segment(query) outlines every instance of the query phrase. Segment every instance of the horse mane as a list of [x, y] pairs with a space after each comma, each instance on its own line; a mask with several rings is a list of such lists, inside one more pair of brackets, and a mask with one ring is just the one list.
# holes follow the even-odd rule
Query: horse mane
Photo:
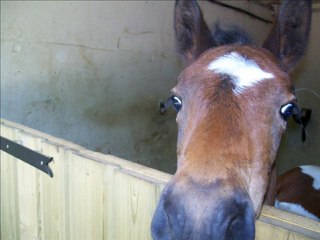
[[231, 24], [221, 27], [221, 25], [219, 21], [215, 23], [213, 35], [215, 41], [218, 46], [223, 45], [231, 44], [244, 45], [254, 45], [254, 43], [252, 39], [246, 31], [242, 28], [236, 25]]

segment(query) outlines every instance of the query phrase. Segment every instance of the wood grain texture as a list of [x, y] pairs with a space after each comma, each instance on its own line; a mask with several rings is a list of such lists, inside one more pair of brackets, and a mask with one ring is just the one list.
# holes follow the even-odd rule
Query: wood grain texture
[[263, 206], [263, 208], [259, 220], [263, 222], [281, 227], [290, 231], [304, 235], [304, 236], [316, 239], [320, 239], [320, 222], [309, 219], [289, 212], [284, 211], [280, 211], [280, 210], [273, 207], [267, 206]]
[[136, 177], [131, 176], [120, 171], [116, 168], [112, 167], [105, 167], [105, 192], [105, 225], [104, 227], [107, 239], [150, 239], [151, 237], [149, 231], [152, 216], [161, 192], [162, 186], [157, 185]]
[[40, 201], [43, 233], [42, 238], [49, 236], [53, 239], [68, 239], [69, 237], [68, 231], [69, 227], [69, 222], [66, 214], [68, 209], [66, 201], [68, 199], [67, 184], [68, 168], [67, 161], [69, 157], [70, 152], [62, 149], [45, 141], [41, 141], [41, 152], [45, 152], [49, 156], [53, 157], [54, 161], [50, 163], [50, 167], [55, 174], [53, 178], [49, 178], [47, 175], [43, 174], [40, 175]]
[[[39, 207], [40, 194], [39, 185], [39, 171], [32, 166], [22, 161], [16, 159], [17, 163], [17, 199], [19, 207], [19, 212], [20, 234], [21, 239], [39, 239], [42, 234], [40, 210]], [[26, 147], [34, 150], [39, 152], [39, 143], [40, 139], [35, 137], [30, 136], [26, 134], [22, 131], [17, 130], [16, 137], [16, 141], [22, 145]]]
[[256, 221], [256, 240], [264, 240], [268, 239], [281, 240], [287, 240], [290, 232], [285, 229], [280, 228], [266, 223], [260, 221]]
[[[20, 239], [19, 213], [18, 197], [17, 184], [17, 162], [15, 158], [3, 151], [0, 151], [0, 159], [1, 166], [0, 170], [1, 176], [0, 183], [1, 181], [1, 187], [0, 191], [1, 199], [1, 239]], [[1, 135], [9, 139], [15, 139], [14, 133], [14, 129], [6, 126], [1, 126]]]
[[68, 195], [68, 209], [70, 232], [70, 239], [102, 239], [103, 235], [103, 184], [102, 186], [103, 178], [103, 169], [98, 163], [94, 162], [87, 163], [87, 159], [81, 157], [73, 153], [68, 160]]

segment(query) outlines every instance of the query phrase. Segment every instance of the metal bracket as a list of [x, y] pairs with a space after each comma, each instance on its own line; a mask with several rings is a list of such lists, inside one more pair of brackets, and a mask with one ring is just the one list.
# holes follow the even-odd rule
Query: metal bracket
[[53, 173], [51, 169], [48, 164], [53, 160], [53, 159], [54, 158], [45, 156], [39, 153], [25, 147], [12, 141], [0, 136], [1, 142], [1, 150], [25, 162], [44, 172], [50, 176], [51, 177], [53, 177]]

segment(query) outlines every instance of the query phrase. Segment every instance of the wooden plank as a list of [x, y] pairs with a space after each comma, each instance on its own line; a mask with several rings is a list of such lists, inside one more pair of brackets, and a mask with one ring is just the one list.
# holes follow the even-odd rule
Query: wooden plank
[[261, 216], [260, 214], [259, 220], [266, 223], [281, 227], [290, 231], [298, 233], [310, 238], [320, 239], [320, 222], [315, 221], [295, 214], [280, 210], [270, 206], [265, 205], [262, 209]]
[[308, 237], [298, 233], [292, 232], [283, 228], [263, 222], [258, 220], [257, 222], [256, 220], [256, 235], [255, 240], [264, 240], [268, 239], [283, 240], [308, 240], [313, 239], [315, 238]]
[[[19, 211], [20, 221], [20, 233], [21, 239], [36, 239], [40, 238], [41, 234], [41, 222], [39, 208], [39, 171], [32, 166], [20, 160], [16, 159], [17, 165], [17, 182]], [[18, 143], [26, 147], [30, 148], [34, 150], [39, 150], [40, 138], [31, 137], [20, 131], [17, 131], [16, 135], [16, 139]]]
[[152, 216], [161, 192], [164, 185], [159, 185], [153, 184], [142, 179], [131, 176], [120, 171], [114, 167], [105, 167], [105, 181], [104, 185], [105, 189], [105, 224], [104, 226], [106, 239], [151, 239], [150, 228]]
[[[17, 182], [17, 160], [12, 156], [3, 151], [0, 151], [1, 163], [0, 173], [1, 189], [1, 203], [1, 239], [20, 239], [19, 213], [18, 197]], [[13, 129], [5, 126], [1, 126], [1, 136], [11, 139], [15, 138]]]
[[55, 137], [51, 135], [45, 133], [28, 127], [2, 118], [0, 118], [0, 120], [1, 126], [5, 126], [11, 128], [11, 129], [20, 130], [20, 132], [24, 132], [29, 135], [32, 136], [36, 136], [34, 137], [40, 138], [44, 140], [50, 140], [54, 145], [61, 146], [68, 146], [68, 148], [75, 150], [73, 151], [85, 150], [85, 148], [77, 144], [75, 144], [73, 143], [60, 138]]
[[258, 240], [272, 239], [279, 240], [301, 240], [314, 239], [316, 238], [308, 237], [307, 236], [294, 232], [290, 231], [281, 227], [266, 223], [259, 220], [257, 221], [256, 222], [256, 235], [255, 239]]
[[149, 168], [139, 164], [110, 155], [106, 155], [101, 153], [95, 152], [93, 152], [89, 150], [81, 150], [77, 153], [84, 157], [98, 162], [104, 164], [113, 165], [121, 168], [121, 171], [133, 176], [144, 179], [144, 180], [152, 182], [159, 184], [165, 184], [169, 181], [172, 176], [172, 175], [160, 171], [155, 169]]
[[283, 240], [287, 240], [289, 235], [289, 231], [260, 221], [256, 221], [256, 235], [255, 240], [264, 240], [268, 239]]
[[68, 188], [63, 194], [68, 195], [68, 208], [67, 213], [69, 216], [69, 220], [70, 234], [69, 239], [103, 239], [103, 176], [102, 165], [94, 161], [90, 161], [73, 153], [68, 160]]
[[307, 237], [301, 234], [293, 232], [289, 232], [288, 240], [305, 240], [316, 239], [314, 238]]
[[51, 178], [45, 174], [40, 175], [40, 194], [41, 218], [43, 232], [42, 239], [69, 239], [69, 235], [67, 230], [69, 221], [68, 221], [66, 213], [68, 209], [66, 202], [68, 198], [67, 185], [67, 161], [66, 161], [69, 157], [70, 151], [66, 150], [46, 141], [41, 141], [41, 151], [47, 155], [53, 157], [53, 161], [49, 164], [54, 174], [53, 178]]

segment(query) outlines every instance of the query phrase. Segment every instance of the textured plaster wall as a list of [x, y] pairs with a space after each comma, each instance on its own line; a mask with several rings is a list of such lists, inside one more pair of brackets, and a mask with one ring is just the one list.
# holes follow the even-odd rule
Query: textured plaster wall
[[1, 116], [54, 135], [67, 139], [94, 150], [109, 153], [135, 161], [165, 169], [161, 164], [174, 157], [175, 125], [173, 114], [161, 117], [158, 113], [158, 105], [160, 100], [168, 95], [180, 68], [180, 64], [174, 53], [171, 10], [174, 5], [169, 2], [99, 1], [95, 2], [83, 1], [68, 2], [60, 1], [43, 2], [39, 1], [27, 2], [1, 2]]
[[[176, 78], [182, 66], [175, 53], [173, 23], [173, 1], [76, 1], [72, 2], [60, 1], [43, 2], [39, 1], [1, 1], [1, 117], [5, 118], [77, 143], [93, 150], [112, 154], [172, 173], [175, 169], [176, 124], [174, 111], [161, 117], [158, 112], [159, 102], [169, 96], [169, 91], [175, 84]], [[307, 160], [312, 162], [319, 154], [319, 111], [319, 100], [307, 92], [300, 91], [299, 96], [304, 106], [313, 108], [315, 116], [310, 124], [309, 133], [313, 140], [304, 144], [300, 144], [296, 125], [289, 129], [278, 158], [288, 158], [296, 163], [298, 156], [309, 156]], [[222, 22], [237, 23], [247, 29], [258, 43], [262, 42], [270, 26], [229, 9], [205, 2], [201, 2], [207, 20], [211, 23], [219, 18]], [[296, 73], [298, 86], [310, 88], [319, 92], [318, 78], [320, 69], [313, 59], [319, 59], [319, 30], [312, 29], [312, 46], [307, 58]], [[246, 2], [245, 9], [266, 15], [265, 11]], [[319, 17], [314, 18], [319, 22]]]

